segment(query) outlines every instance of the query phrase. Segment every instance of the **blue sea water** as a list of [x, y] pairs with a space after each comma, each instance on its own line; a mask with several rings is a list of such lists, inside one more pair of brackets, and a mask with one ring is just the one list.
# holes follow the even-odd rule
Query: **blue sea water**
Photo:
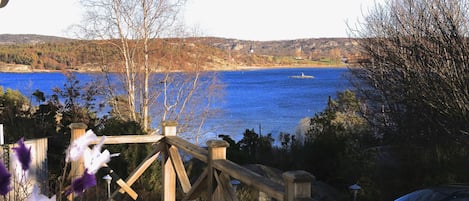
[[[344, 74], [348, 72], [348, 68], [290, 68], [280, 69], [271, 69], [219, 72], [221, 82], [226, 86], [223, 101], [217, 103], [212, 106], [221, 110], [222, 114], [207, 120], [207, 126], [212, 126], [216, 128], [208, 133], [208, 138], [215, 137], [220, 134], [227, 134], [239, 139], [245, 129], [252, 129], [263, 134], [271, 133], [275, 135], [281, 132], [294, 133], [297, 125], [302, 118], [314, 116], [314, 114], [321, 111], [325, 108], [329, 96], [335, 97], [337, 92], [351, 87]], [[67, 79], [62, 73], [0, 73], [0, 84], [4, 89], [9, 88], [18, 90], [28, 97], [37, 89], [41, 90], [47, 94], [51, 94], [54, 87], [63, 87]], [[78, 79], [82, 81], [92, 80], [93, 74], [77, 74]], [[302, 74], [314, 76], [314, 79], [299, 79], [289, 77]]]
[[[274, 136], [281, 132], [294, 134], [297, 126], [300, 120], [305, 117], [312, 117], [314, 114], [323, 110], [327, 104], [328, 96], [335, 97], [337, 92], [351, 87], [349, 81], [344, 77], [348, 70], [347, 68], [286, 68], [284, 69], [278, 69], [223, 72], [220, 79], [226, 84], [225, 100], [221, 107], [224, 111], [223, 116], [219, 119], [214, 119], [208, 122], [224, 126], [216, 130], [213, 135], [224, 134], [228, 134], [239, 138], [246, 129], [253, 129], [258, 133], [267, 134], [271, 132]], [[302, 79], [290, 78], [290, 76], [301, 75], [301, 73], [314, 76], [314, 79]]]

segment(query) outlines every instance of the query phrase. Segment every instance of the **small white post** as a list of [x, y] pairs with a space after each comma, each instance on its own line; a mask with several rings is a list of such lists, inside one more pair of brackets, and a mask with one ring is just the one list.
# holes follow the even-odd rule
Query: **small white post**
[[107, 187], [108, 197], [109, 201], [111, 199], [111, 195], [110, 188], [112, 187], [110, 187], [112, 179], [112, 177], [108, 174], [103, 177], [103, 178], [107, 183]]
[[4, 145], [4, 135], [3, 128], [3, 124], [0, 124], [0, 145]]

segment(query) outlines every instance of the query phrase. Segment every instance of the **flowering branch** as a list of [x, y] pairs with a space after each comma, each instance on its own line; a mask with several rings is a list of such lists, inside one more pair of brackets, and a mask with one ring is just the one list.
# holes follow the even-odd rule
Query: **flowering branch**
[[[65, 192], [65, 195], [69, 195], [70, 193], [74, 193], [80, 195], [90, 188], [96, 186], [97, 183], [95, 175], [100, 168], [106, 165], [114, 155], [110, 154], [108, 150], [101, 151], [105, 138], [105, 135], [100, 142], [91, 149], [90, 150], [89, 145], [98, 138], [94, 132], [89, 129], [85, 134], [72, 142], [72, 144], [68, 147], [65, 158], [67, 167], [69, 162], [76, 161], [83, 157], [85, 169], [81, 177], [77, 178], [72, 181], [71, 188]], [[26, 177], [31, 164], [31, 147], [26, 147], [24, 143], [24, 138], [22, 138], [17, 142], [17, 146], [13, 148], [18, 162], [21, 166], [21, 170], [23, 174], [22, 180], [26, 181]], [[0, 195], [6, 196], [11, 189], [11, 176], [4, 164], [0, 161]], [[39, 193], [37, 186], [33, 186], [33, 191], [28, 198], [28, 201], [55, 201], [56, 197], [55, 195], [50, 198]], [[64, 170], [63, 178], [65, 177], [66, 167]], [[62, 187], [63, 181], [60, 184]]]
[[10, 186], [11, 182], [11, 175], [6, 168], [4, 164], [0, 162], [0, 195], [4, 196], [11, 190]]
[[108, 162], [110, 161], [111, 155], [109, 151], [105, 150], [102, 152], [100, 152], [106, 138], [104, 135], [101, 141], [97, 144], [90, 150], [89, 146], [93, 140], [94, 142], [97, 138], [96, 134], [92, 130], [88, 130], [84, 135], [77, 139], [73, 141], [71, 145], [68, 150], [66, 160], [69, 161], [76, 161], [83, 157], [84, 161], [85, 170], [82, 176], [78, 178], [73, 181], [71, 186], [71, 190], [66, 192], [67, 195], [73, 192], [80, 196], [87, 189], [92, 187], [96, 185], [96, 180], [95, 175], [98, 170]]
[[23, 171], [25, 171], [29, 170], [31, 162], [31, 147], [27, 148], [24, 143], [24, 138], [22, 138], [17, 142], [18, 146], [19, 147], [14, 147], [13, 150], [15, 151], [16, 155], [17, 158], [21, 165]]

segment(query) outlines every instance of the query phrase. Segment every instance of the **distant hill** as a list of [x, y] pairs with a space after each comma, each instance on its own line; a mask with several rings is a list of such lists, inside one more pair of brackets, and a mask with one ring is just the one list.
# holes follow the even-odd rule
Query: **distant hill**
[[232, 39], [206, 37], [204, 38], [199, 38], [200, 42], [225, 50], [247, 52], [252, 51], [254, 53], [262, 55], [283, 56], [293, 56], [296, 54], [303, 54], [308, 55], [315, 51], [329, 51], [337, 48], [342, 50], [344, 54], [350, 54], [356, 51], [357, 41], [356, 39], [342, 38], [319, 38], [303, 39], [289, 40], [267, 41], [252, 41]]
[[[342, 66], [346, 63], [355, 63], [362, 58], [357, 50], [358, 43], [356, 39], [340, 38], [328, 38], [273, 41], [251, 41], [211, 37], [196, 37], [194, 38], [170, 38], [153, 40], [151, 49], [154, 55], [149, 55], [153, 58], [158, 59], [159, 67], [170, 66], [177, 68], [194, 68], [198, 66], [206, 70], [228, 70], [240, 67], [253, 66], [271, 67], [280, 66]], [[99, 71], [102, 64], [103, 59], [100, 55], [106, 54], [105, 59], [114, 64], [106, 66], [115, 66], [120, 59], [119, 51], [112, 46], [102, 46], [103, 41], [78, 40], [60, 37], [29, 34], [0, 34], [0, 71], [8, 72], [12, 69], [30, 69], [30, 71], [68, 70], [87, 71]]]
[[[203, 44], [227, 51], [234, 51], [247, 53], [251, 51], [256, 54], [260, 55], [281, 56], [293, 56], [301, 54], [306, 55], [314, 54], [315, 51], [326, 52], [337, 48], [341, 50], [344, 55], [349, 55], [355, 53], [357, 44], [356, 39], [342, 38], [319, 38], [303, 39], [289, 40], [267, 41], [255, 41], [232, 39], [213, 37], [201, 37], [192, 39]], [[58, 42], [65, 42], [73, 40], [68, 38], [52, 36], [29, 34], [0, 34], [0, 45], [17, 44], [32, 44]], [[327, 55], [328, 53], [323, 53]]]
[[326, 59], [346, 59], [350, 61], [355, 61], [362, 57], [358, 53], [358, 39], [346, 38], [320, 38], [302, 39], [290, 40], [268, 41], [251, 41], [232, 39], [209, 37], [198, 38], [199, 41], [204, 44], [225, 50], [225, 51], [251, 53], [258, 55], [281, 56], [290, 56], [299, 59], [304, 59], [318, 61]]
[[67, 38], [52, 36], [39, 35], [31, 34], [0, 34], [0, 45], [24, 44], [39, 44], [55, 42], [63, 42], [73, 40]]

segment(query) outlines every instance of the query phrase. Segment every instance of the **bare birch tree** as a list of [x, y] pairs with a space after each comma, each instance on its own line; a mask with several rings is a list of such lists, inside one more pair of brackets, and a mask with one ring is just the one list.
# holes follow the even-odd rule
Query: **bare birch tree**
[[356, 29], [352, 31], [359, 40], [361, 52], [369, 58], [368, 62], [361, 63], [361, 68], [354, 70], [355, 76], [359, 78], [362, 91], [377, 106], [367, 108], [369, 112], [375, 110], [374, 121], [388, 128], [397, 128], [392, 132], [414, 134], [399, 137], [399, 140], [412, 139], [424, 143], [428, 141], [437, 142], [465, 138], [469, 135], [469, 42], [468, 38], [469, 32], [469, 1], [465, 0], [392, 0], [377, 5]]
[[[166, 37], [180, 37], [183, 30], [178, 20], [179, 15], [186, 0], [80, 0], [87, 12], [81, 29], [88, 39], [97, 39], [115, 48], [120, 56], [120, 61], [106, 61], [101, 64], [104, 72], [117, 72], [122, 82], [117, 85], [110, 79], [109, 99], [115, 111], [121, 118], [139, 122], [147, 132], [151, 125], [151, 121], [177, 120], [184, 125], [188, 124], [180, 120], [182, 116], [197, 115], [197, 118], [192, 118], [192, 122], [203, 122], [201, 113], [196, 114], [193, 107], [188, 109], [188, 105], [195, 101], [199, 104], [198, 108], [207, 108], [202, 105], [209, 103], [210, 96], [196, 99], [193, 94], [208, 95], [208, 88], [210, 79], [201, 79], [203, 61], [196, 56], [188, 57], [184, 55], [184, 39], [170, 39]], [[160, 59], [170, 60], [170, 65], [163, 65]], [[175, 73], [175, 71], [183, 71], [183, 73]], [[123, 96], [126, 104], [122, 104]], [[122, 88], [125, 93], [121, 94]]]

